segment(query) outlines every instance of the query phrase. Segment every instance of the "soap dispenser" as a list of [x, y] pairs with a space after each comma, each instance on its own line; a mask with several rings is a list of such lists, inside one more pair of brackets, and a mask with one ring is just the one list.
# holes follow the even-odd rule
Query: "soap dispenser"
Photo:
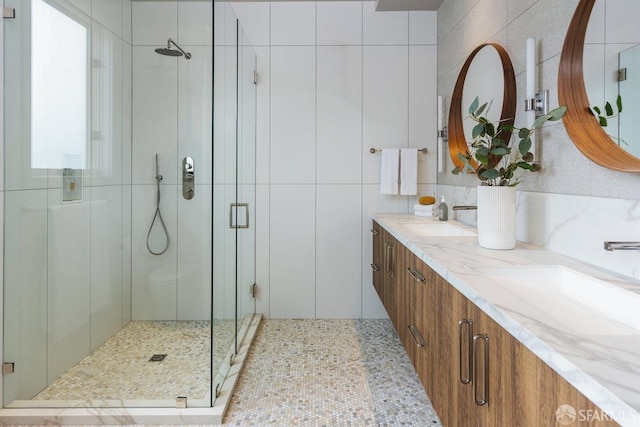
[[447, 221], [448, 219], [448, 207], [446, 203], [445, 198], [444, 196], [441, 196], [441, 201], [439, 205], [438, 206], [438, 216], [440, 221]]

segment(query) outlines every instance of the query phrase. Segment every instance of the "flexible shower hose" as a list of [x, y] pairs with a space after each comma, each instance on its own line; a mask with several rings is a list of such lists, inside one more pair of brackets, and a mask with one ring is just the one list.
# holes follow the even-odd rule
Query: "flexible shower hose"
[[[160, 183], [163, 178], [159, 173], [158, 164], [158, 154], [156, 154], [156, 208], [154, 216], [147, 233], [146, 245], [149, 252], [154, 255], [158, 256], [163, 254], [169, 249], [170, 239], [168, 231], [161, 214], [160, 207], [161, 194], [160, 191]], [[166, 238], [166, 242], [164, 247], [161, 251], [157, 252], [153, 251], [150, 246], [150, 240], [151, 232], [155, 223], [158, 218], [164, 232]]]

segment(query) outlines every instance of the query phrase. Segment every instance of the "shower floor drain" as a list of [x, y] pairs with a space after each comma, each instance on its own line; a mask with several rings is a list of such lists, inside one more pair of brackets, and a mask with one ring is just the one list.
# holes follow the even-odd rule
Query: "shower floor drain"
[[154, 354], [149, 360], [149, 362], [158, 362], [162, 361], [166, 358], [167, 354]]

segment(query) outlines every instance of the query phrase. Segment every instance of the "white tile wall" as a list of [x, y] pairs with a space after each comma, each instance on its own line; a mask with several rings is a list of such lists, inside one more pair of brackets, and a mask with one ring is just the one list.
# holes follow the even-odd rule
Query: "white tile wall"
[[212, 43], [213, 21], [212, 16], [212, 2], [194, 1], [189, 1], [185, 2], [178, 2], [178, 39], [175, 41], [182, 46], [199, 45], [210, 46]]
[[86, 356], [90, 350], [90, 289], [87, 285], [91, 279], [90, 249], [91, 237], [91, 220], [90, 189], [85, 188], [85, 202], [61, 205], [61, 189], [52, 189], [48, 190], [47, 275], [47, 288], [48, 296], [47, 303], [48, 345], [47, 350], [48, 360], [47, 377], [50, 382]]
[[319, 46], [317, 50], [317, 114], [316, 118], [317, 134], [317, 183], [360, 183], [362, 173], [360, 160], [362, 156], [362, 46]]
[[[162, 185], [160, 210], [170, 238], [170, 244], [166, 253], [158, 256], [153, 255], [146, 249], [147, 233], [155, 214], [156, 206], [156, 185], [134, 185], [132, 189], [132, 314], [133, 320], [177, 320], [177, 185]], [[165, 237], [159, 220], [156, 220], [151, 233], [150, 246], [156, 253], [164, 249]]]
[[91, 185], [116, 185], [122, 183], [123, 152], [123, 129], [124, 79], [126, 74], [123, 67], [123, 41], [106, 28], [95, 23], [92, 33], [92, 57], [94, 61], [100, 61], [101, 67], [92, 67], [92, 109], [91, 118], [93, 135], [90, 154], [90, 171], [87, 178], [91, 179]]
[[177, 246], [178, 261], [177, 268], [177, 318], [181, 320], [194, 320], [209, 319], [211, 315], [211, 241], [212, 217], [211, 213], [212, 199], [212, 185], [195, 185], [195, 198], [187, 200], [178, 194], [178, 232], [174, 240]]
[[283, 3], [277, 2], [271, 3], [271, 44], [275, 46], [302, 45], [316, 45], [316, 7], [315, 2], [301, 1], [303, 2], [291, 2]]
[[341, 45], [362, 45], [362, 27], [363, 25], [362, 16], [363, 3], [360, 1], [345, 1], [343, 2], [317, 2], [317, 44], [334, 46]]
[[171, 38], [179, 43], [178, 37], [178, 7], [176, 1], [158, 2], [133, 1], [132, 6], [132, 36], [134, 45], [144, 45], [161, 47], [166, 45], [167, 39]]
[[122, 315], [121, 322], [122, 327], [131, 321], [132, 311], [132, 238], [131, 234], [132, 228], [132, 189], [131, 185], [126, 185], [122, 187], [122, 231], [121, 240], [122, 250], [121, 254], [122, 264], [122, 292], [121, 311]]
[[[363, 144], [366, 149], [373, 147], [377, 148], [406, 147], [408, 140], [408, 98], [409, 94], [408, 69], [408, 46], [364, 46], [363, 51]], [[363, 182], [368, 183], [379, 183], [379, 155], [375, 156], [364, 156], [363, 167]]]
[[269, 112], [270, 96], [270, 47], [258, 46], [254, 48], [257, 58], [258, 85], [257, 86], [257, 102], [256, 111], [260, 112], [256, 118], [256, 158], [261, 160], [256, 161], [256, 183], [268, 183], [270, 179], [270, 162], [265, 160], [270, 158], [270, 116]]
[[316, 228], [316, 318], [362, 318], [361, 290], [362, 240], [361, 230], [362, 216], [362, 185], [317, 185]]
[[363, 43], [366, 45], [407, 45], [409, 40], [409, 12], [405, 11], [393, 12], [375, 12], [375, 2], [367, 1], [363, 1]]
[[258, 184], [256, 190], [256, 271], [257, 287], [258, 291], [256, 299], [256, 312], [266, 314], [270, 313], [270, 265], [271, 261], [270, 252], [270, 188], [269, 184]]
[[92, 18], [103, 25], [121, 39], [123, 38], [123, 0], [91, 0], [91, 10]]
[[[195, 164], [195, 180], [197, 184], [211, 184], [212, 174], [212, 146], [211, 142], [212, 134], [211, 118], [212, 112], [212, 102], [211, 98], [212, 82], [211, 77], [213, 70], [211, 47], [201, 46], [185, 46], [192, 54], [191, 61], [182, 60], [178, 61], [178, 92], [177, 96], [178, 102], [177, 138], [178, 152], [177, 164], [182, 165], [183, 159], [187, 156], [193, 157]], [[180, 175], [178, 179], [180, 183], [182, 179]]]
[[433, 11], [411, 11], [409, 14], [409, 45], [437, 45], [437, 12]]
[[[619, 3], [611, 1], [606, 2], [606, 43], [619, 43], [640, 42], [640, 39], [637, 34], [637, 28], [634, 19], [629, 19], [630, 16], [639, 16], [640, 12], [640, 4], [637, 2], [631, 2]], [[636, 35], [630, 39], [629, 34]]]
[[424, 46], [409, 46], [409, 53], [409, 102], [409, 117], [408, 132], [409, 146], [417, 148], [428, 148], [427, 154], [418, 154], [418, 183], [437, 183], [437, 140], [436, 136], [437, 128], [436, 122], [437, 100], [437, 89], [433, 83], [437, 78], [437, 47], [432, 45]]
[[4, 236], [7, 242], [14, 242], [12, 250], [6, 252], [4, 260], [4, 333], [4, 360], [19, 360], [31, 369], [21, 370], [4, 378], [4, 401], [9, 402], [15, 399], [28, 399], [47, 385], [47, 284], [46, 280], [47, 268], [47, 240], [42, 237], [47, 235], [47, 190], [4, 192]]
[[178, 126], [176, 118], [178, 113], [178, 63], [175, 57], [162, 56], [154, 52], [153, 48], [142, 46], [133, 46], [133, 71], [133, 160], [132, 179], [135, 184], [154, 184], [156, 173], [155, 153], [159, 155], [159, 172], [163, 177], [163, 184], [177, 184], [178, 169], [176, 136], [178, 131]]
[[274, 318], [316, 318], [316, 258], [315, 247], [316, 225], [316, 190], [314, 185], [297, 184], [299, 185], [272, 185], [270, 197], [271, 206], [270, 217], [270, 246], [269, 255], [271, 260], [270, 271], [270, 316]]
[[90, 240], [91, 292], [90, 296], [91, 304], [91, 351], [95, 349], [120, 329], [122, 325], [122, 259], [121, 254], [122, 214], [122, 186], [103, 186], [91, 188], [90, 215], [91, 227]]
[[123, 56], [122, 101], [122, 184], [130, 184], [132, 179], [132, 104], [131, 100], [133, 91], [132, 72], [132, 46], [128, 43], [123, 43]]
[[271, 19], [270, 16], [270, 3], [266, 2], [232, 2], [231, 6], [239, 20], [251, 43], [254, 48], [261, 46], [269, 46], [271, 37], [270, 32]]
[[271, 139], [271, 183], [314, 183], [316, 174], [315, 168], [316, 106], [316, 48], [311, 46], [291, 47], [273, 46], [271, 50]]
[[217, 219], [213, 224], [214, 245], [213, 252], [217, 255], [212, 258], [213, 280], [214, 284], [213, 291], [213, 319], [230, 319], [235, 317], [235, 230], [230, 229], [227, 221], [229, 204], [236, 200], [235, 195], [235, 184], [221, 184], [217, 183], [213, 185], [214, 209], [213, 217], [224, 218], [223, 222]]
[[[331, 1], [327, 2], [251, 2], [233, 3], [233, 7], [252, 42], [263, 45], [257, 48], [259, 80], [258, 91], [257, 160], [257, 280], [260, 290], [256, 303], [258, 311], [272, 317], [386, 317], [385, 313], [371, 284], [370, 264], [371, 248], [369, 232], [372, 214], [379, 212], [407, 212], [415, 200], [402, 196], [382, 196], [378, 195], [379, 155], [369, 154], [369, 147], [431, 147], [426, 131], [435, 136], [436, 39], [435, 14], [416, 12], [374, 12], [374, 2]], [[420, 182], [432, 184], [436, 163], [434, 153], [421, 158]]]

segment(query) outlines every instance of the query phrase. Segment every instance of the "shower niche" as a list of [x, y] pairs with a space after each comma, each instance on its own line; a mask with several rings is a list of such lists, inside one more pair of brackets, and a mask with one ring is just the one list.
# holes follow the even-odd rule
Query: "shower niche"
[[[80, 424], [72, 416], [93, 417], [94, 423], [119, 423], [118, 417], [108, 418], [111, 409], [130, 416], [126, 423], [172, 423], [158, 417], [152, 408], [168, 408], [182, 420], [189, 420], [191, 408], [199, 408], [212, 422], [221, 417], [232, 387], [227, 379], [235, 376], [257, 321], [254, 298], [249, 290], [255, 282], [255, 142], [256, 86], [248, 77], [255, 73], [256, 57], [229, 3], [209, 1], [123, 1], [5, 0], [3, 6], [15, 9], [15, 18], [2, 20], [4, 39], [4, 157], [3, 361], [14, 365], [14, 371], [3, 376], [0, 422], [34, 424], [46, 417], [62, 424]], [[234, 227], [230, 220], [231, 205], [247, 205], [248, 228]], [[62, 418], [58, 408], [76, 408]], [[191, 170], [186, 170], [184, 159], [190, 159]]]

